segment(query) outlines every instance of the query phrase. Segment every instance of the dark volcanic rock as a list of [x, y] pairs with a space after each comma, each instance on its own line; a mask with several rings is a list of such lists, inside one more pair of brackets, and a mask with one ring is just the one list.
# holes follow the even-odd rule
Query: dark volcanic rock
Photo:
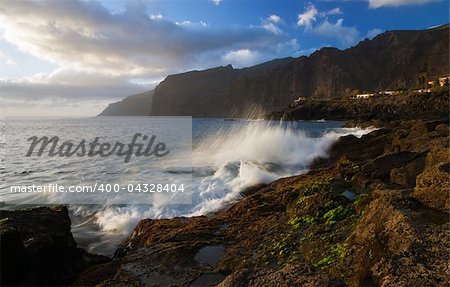
[[435, 212], [434, 217], [440, 218], [441, 222], [434, 222], [429, 217], [428, 210], [419, 205], [412, 199], [410, 191], [384, 190], [375, 190], [372, 194], [373, 199], [365, 209], [353, 232], [347, 241], [350, 247], [347, 262], [351, 275], [348, 282], [350, 286], [360, 286], [370, 282], [377, 286], [444, 286], [448, 284], [448, 280], [446, 268], [442, 263], [448, 252], [445, 239], [448, 227], [448, 214]]
[[66, 207], [61, 206], [52, 209], [45, 207], [26, 210], [18, 210], [12, 211], [0, 210], [1, 261], [1, 286], [16, 285], [39, 285], [43, 286], [56, 285], [66, 285], [70, 283], [85, 269], [91, 265], [109, 261], [106, 257], [90, 254], [77, 247], [70, 230], [71, 224]]
[[[210, 219], [206, 217], [194, 217], [192, 218], [182, 218], [155, 220], [146, 219], [139, 222], [129, 239], [118, 249], [113, 262], [93, 267], [85, 272], [74, 285], [82, 285], [119, 286], [137, 285], [152, 286], [193, 286], [210, 286], [221, 281], [225, 276], [219, 272], [214, 271], [213, 267], [220, 258], [224, 249], [220, 244], [220, 235], [217, 231], [221, 228], [218, 220]], [[109, 278], [104, 278], [106, 274], [101, 274], [103, 269], [111, 273]], [[202, 254], [210, 249], [213, 251], [208, 253], [207, 260], [203, 260], [206, 255]]]
[[[422, 119], [426, 120], [448, 118], [449, 114], [449, 96], [448, 91], [436, 92], [425, 94], [406, 93], [402, 95], [377, 97], [373, 99], [355, 100], [329, 100], [325, 101], [317, 100], [307, 100], [297, 105], [286, 108], [268, 115], [266, 117], [270, 118], [291, 120], [306, 119], [351, 120], [359, 124], [368, 121], [380, 121], [384, 123], [397, 121]], [[431, 122], [426, 124], [428, 126], [416, 126], [412, 131], [412, 137], [425, 133], [435, 124]], [[363, 126], [367, 126], [366, 122]]]
[[0, 241], [1, 249], [1, 281], [2, 285], [11, 285], [18, 282], [22, 279], [22, 274], [30, 271], [29, 257], [27, 253], [24, 245], [21, 239], [20, 234], [17, 228], [11, 226], [7, 226], [3, 220], [1, 226]]
[[390, 172], [390, 181], [397, 184], [407, 187], [413, 188], [416, 184], [416, 180], [417, 176], [423, 172], [425, 164], [426, 153], [421, 153], [411, 160], [404, 164], [396, 168], [392, 168]]
[[[422, 172], [423, 168], [423, 164], [426, 154], [404, 151], [401, 152], [383, 155], [372, 160], [371, 160], [366, 164], [362, 166], [362, 172], [367, 175], [371, 178], [375, 178], [384, 180], [388, 180], [392, 170], [397, 171], [390, 177], [401, 182], [403, 181], [394, 175], [399, 175], [399, 171], [403, 171], [405, 173], [409, 171], [408, 167], [414, 165], [414, 167], [419, 166], [411, 172], [414, 177], [418, 174]], [[409, 177], [409, 173], [404, 175]]]
[[449, 196], [450, 186], [450, 175], [448, 169], [450, 162], [449, 156], [450, 154], [450, 150], [447, 146], [439, 149], [435, 147], [427, 156], [424, 171], [416, 179], [417, 184], [414, 191], [414, 197], [416, 198], [428, 206], [439, 210], [446, 211], [450, 210], [450, 200]]
[[311, 168], [318, 168], [321, 164], [333, 162], [345, 155], [347, 159], [354, 161], [362, 161], [375, 158], [384, 154], [385, 143], [390, 141], [391, 139], [390, 129], [382, 128], [362, 136], [361, 138], [357, 138], [356, 136], [350, 135], [339, 138], [333, 145], [330, 150], [327, 158], [318, 158], [312, 163]]
[[[122, 286], [278, 286], [448, 286], [448, 230], [449, 226], [448, 209], [448, 143], [449, 137], [441, 123], [416, 121], [378, 130], [361, 138], [347, 136], [335, 144], [328, 159], [322, 159], [318, 167], [303, 175], [286, 178], [245, 191], [243, 199], [226, 210], [210, 216], [155, 220], [145, 219], [138, 224], [129, 239], [118, 249], [113, 262], [93, 267], [85, 272], [77, 283], [81, 285]], [[398, 140], [410, 150], [393, 151]], [[419, 126], [428, 127], [419, 133], [415, 131]], [[417, 184], [415, 188], [412, 178], [417, 175]], [[393, 135], [401, 135], [400, 139]]]

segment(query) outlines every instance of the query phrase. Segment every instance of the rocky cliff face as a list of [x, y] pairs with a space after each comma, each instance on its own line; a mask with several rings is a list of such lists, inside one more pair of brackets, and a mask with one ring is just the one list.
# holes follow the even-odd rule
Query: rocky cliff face
[[449, 24], [438, 28], [416, 31], [390, 31], [379, 35], [371, 40], [366, 39], [354, 47], [343, 51], [335, 48], [324, 48], [307, 57], [279, 59], [244, 69], [235, 69], [230, 66], [169, 76], [155, 88], [151, 115], [191, 115], [197, 117], [249, 116], [253, 113], [269, 112], [286, 107], [299, 97], [323, 99], [328, 98], [337, 99], [358, 92], [417, 87], [419, 74], [426, 72], [429, 78], [449, 74]]
[[150, 116], [152, 106], [152, 102], [153, 90], [139, 94], [127, 97], [121, 101], [109, 104], [107, 108], [100, 113], [99, 116]]

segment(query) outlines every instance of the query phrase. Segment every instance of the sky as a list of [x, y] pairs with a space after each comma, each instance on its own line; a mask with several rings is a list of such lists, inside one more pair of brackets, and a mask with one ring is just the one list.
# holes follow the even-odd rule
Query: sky
[[415, 29], [425, 29], [449, 22], [449, 0], [330, 0], [305, 1], [295, 0], [261, 0], [257, 1], [231, 0], [145, 0], [115, 1], [56, 0], [50, 1], [0, 0], [0, 116], [95, 116], [109, 104], [127, 96], [152, 89], [168, 75], [191, 70], [197, 70], [231, 64], [236, 68], [246, 67], [276, 58], [297, 57], [310, 54], [322, 47], [331, 46], [343, 49], [351, 47], [366, 38], [372, 38], [386, 30]]

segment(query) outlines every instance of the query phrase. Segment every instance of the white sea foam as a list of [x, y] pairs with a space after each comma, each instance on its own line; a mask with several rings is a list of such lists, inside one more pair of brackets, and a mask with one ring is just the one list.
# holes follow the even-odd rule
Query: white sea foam
[[303, 130], [295, 129], [285, 125], [267, 124], [263, 122], [252, 121], [244, 125], [237, 125], [226, 130], [219, 129], [202, 138], [200, 143], [195, 144], [192, 161], [194, 168], [192, 205], [178, 206], [163, 204], [156, 206], [137, 205], [120, 207], [110, 207], [106, 206], [101, 210], [95, 212], [96, 222], [103, 231], [109, 233], [113, 232], [121, 236], [127, 236], [138, 221], [144, 218], [170, 218], [176, 216], [193, 216], [202, 215], [217, 211], [241, 198], [240, 192], [247, 187], [261, 183], [268, 183], [277, 179], [306, 172], [308, 166], [312, 160], [318, 157], [325, 157], [329, 148], [340, 136], [351, 134], [359, 137], [373, 130], [373, 128], [366, 129], [354, 128], [339, 128], [326, 131], [314, 137]]
[[[226, 121], [215, 119], [195, 119], [193, 123], [192, 184], [192, 200], [179, 201], [187, 204], [172, 204], [177, 193], [155, 197], [151, 206], [142, 204], [128, 205], [108, 205], [111, 194], [100, 205], [70, 205], [73, 234], [80, 246], [101, 254], [111, 255], [116, 247], [133, 229], [142, 218], [169, 218], [177, 216], [189, 216], [202, 215], [217, 211], [240, 199], [241, 193], [245, 188], [261, 183], [268, 183], [277, 179], [305, 172], [313, 159], [326, 156], [331, 145], [342, 135], [352, 134], [359, 137], [374, 129], [340, 128], [341, 123], [333, 122], [272, 122], [257, 120], [240, 120]], [[101, 161], [93, 160], [88, 163], [59, 161], [55, 158], [46, 162], [27, 162], [10, 170], [0, 170], [0, 174], [7, 176], [9, 181], [30, 184], [36, 182], [69, 184], [71, 177], [75, 177], [78, 184], [87, 184], [95, 182], [126, 184], [133, 183], [154, 182], [162, 179], [175, 181], [191, 171], [190, 158], [178, 161], [176, 156], [173, 162], [167, 162], [156, 169], [150, 169], [146, 160], [137, 160], [126, 164], [114, 162], [112, 158], [106, 158]], [[81, 130], [79, 134], [93, 132], [107, 134], [112, 131], [116, 132], [118, 127], [136, 126], [143, 130], [148, 129], [149, 124], [145, 119], [138, 118], [125, 121], [117, 119], [96, 122], [77, 120], [64, 121], [53, 127], [50, 122], [45, 124], [20, 122], [12, 130], [21, 137], [24, 129], [34, 131], [38, 129], [59, 133], [67, 127], [75, 125]], [[57, 195], [53, 194], [40, 194], [45, 200]], [[15, 194], [5, 193], [6, 201]], [[64, 194], [60, 196], [75, 196], [68, 194]], [[85, 197], [90, 195], [80, 194]], [[123, 195], [119, 193], [114, 196]]]
[[225, 132], [219, 131], [211, 135], [202, 141], [194, 151], [193, 162], [200, 166], [205, 165], [215, 167], [216, 171], [213, 176], [202, 179], [202, 183], [197, 191], [199, 199], [189, 215], [200, 215], [215, 211], [240, 198], [240, 192], [247, 187], [261, 183], [267, 183], [282, 177], [300, 173], [305, 170], [310, 161], [316, 157], [325, 155], [327, 149], [338, 135], [314, 138], [309, 136], [302, 130], [297, 130], [281, 125], [269, 125], [264, 123], [254, 122], [244, 126], [237, 126]]

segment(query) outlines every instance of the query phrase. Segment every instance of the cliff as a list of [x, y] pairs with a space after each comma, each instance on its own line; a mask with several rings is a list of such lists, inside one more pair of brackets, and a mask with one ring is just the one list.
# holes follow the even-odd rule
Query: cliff
[[234, 69], [231, 65], [199, 71], [193, 71], [169, 76], [152, 91], [129, 97], [119, 102], [110, 104], [99, 116], [183, 116], [206, 117], [236, 117], [258, 115], [273, 112], [287, 107], [299, 97], [314, 99], [340, 99], [356, 93], [396, 89], [412, 89], [418, 86], [419, 75], [426, 75], [430, 79], [449, 74], [449, 24], [435, 28], [423, 30], [404, 30], [384, 32], [371, 40], [365, 39], [354, 47], [344, 50], [333, 48], [323, 48], [306, 57], [278, 59], [244, 69]]
[[109, 104], [107, 108], [100, 113], [99, 116], [150, 116], [152, 106], [152, 102], [153, 90], [128, 97], [118, 102], [113, 103]]
[[234, 69], [231, 65], [202, 71], [195, 71], [169, 76], [155, 88], [151, 115], [191, 115], [195, 117], [217, 117], [250, 116], [254, 113], [269, 112], [285, 108], [300, 96], [317, 99], [339, 99], [352, 93], [403, 88], [409, 89], [417, 87], [419, 75], [425, 73], [431, 78], [449, 74], [449, 24], [435, 28], [425, 30], [389, 31], [381, 34], [371, 40], [366, 39], [354, 47], [344, 50], [333, 48], [323, 48], [307, 57], [279, 59], [244, 69]]

